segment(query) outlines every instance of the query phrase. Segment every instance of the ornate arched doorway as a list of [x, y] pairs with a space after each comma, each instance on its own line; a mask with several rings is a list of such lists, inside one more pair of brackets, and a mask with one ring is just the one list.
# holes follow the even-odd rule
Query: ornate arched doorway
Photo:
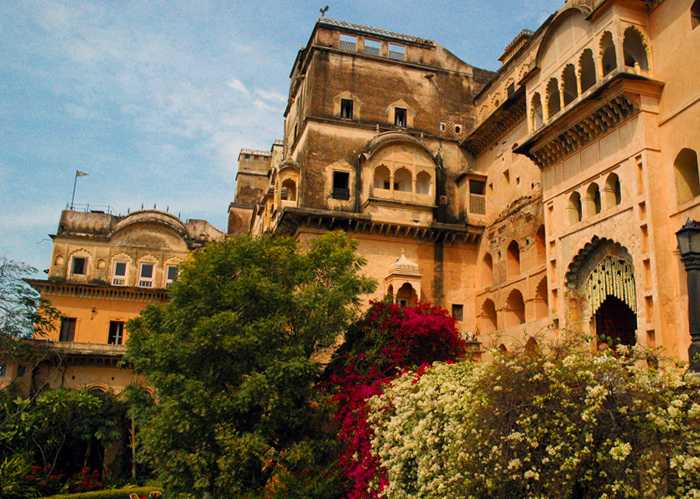
[[578, 325], [580, 329], [589, 329], [598, 344], [603, 343], [613, 347], [621, 344], [631, 346], [636, 344], [637, 312], [636, 288], [632, 258], [626, 248], [608, 239], [595, 238], [578, 253], [572, 262], [567, 273], [568, 301], [567, 321], [572, 329], [571, 325]]

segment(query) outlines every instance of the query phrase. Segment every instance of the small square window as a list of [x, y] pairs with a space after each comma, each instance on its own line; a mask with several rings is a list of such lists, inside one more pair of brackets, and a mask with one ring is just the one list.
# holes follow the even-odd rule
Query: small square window
[[340, 117], [344, 119], [353, 119], [353, 101], [350, 99], [341, 99]]
[[350, 198], [349, 189], [349, 173], [347, 172], [333, 171], [333, 184], [332, 197], [336, 199], [347, 200]]
[[395, 107], [394, 110], [394, 125], [403, 128], [407, 127], [407, 110], [404, 108]]
[[123, 343], [124, 331], [124, 322], [120, 321], [110, 321], [109, 325], [108, 340], [108, 344], [115, 345], [120, 345]]
[[341, 34], [340, 37], [340, 48], [344, 50], [356, 51], [357, 45], [357, 37], [349, 35]]
[[442, 131], [442, 132], [446, 131], [446, 124], [444, 122], [440, 122], [439, 128], [440, 126], [440, 131]]
[[463, 319], [463, 305], [461, 304], [453, 304], [452, 307], [452, 315], [454, 319], [458, 321], [462, 321]]
[[59, 337], [59, 341], [64, 342], [72, 342], [75, 340], [76, 318], [65, 317], [61, 317], [60, 330]]
[[461, 125], [455, 125], [454, 129], [456, 134], [461, 134], [462, 130], [462, 129]]
[[87, 257], [78, 257], [74, 256], [72, 259], [72, 274], [77, 275], [85, 275], [86, 273], [87, 261]]
[[379, 56], [380, 54], [381, 42], [374, 40], [368, 39], [364, 39], [364, 53], [372, 55]]
[[390, 43], [388, 46], [389, 53], [388, 51], [389, 58], [399, 60], [405, 60], [406, 56], [406, 50], [404, 46], [396, 44]]
[[154, 264], [150, 263], [142, 263], [140, 269], [139, 287], [147, 287], [149, 288], [153, 286]]

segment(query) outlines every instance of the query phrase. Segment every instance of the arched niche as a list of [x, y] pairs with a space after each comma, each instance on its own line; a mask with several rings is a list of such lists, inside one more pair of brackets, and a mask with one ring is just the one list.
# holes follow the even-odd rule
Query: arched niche
[[525, 302], [522, 293], [517, 289], [513, 289], [509, 294], [506, 301], [505, 316], [505, 327], [514, 327], [525, 323], [526, 318], [525, 311]]
[[594, 86], [597, 80], [595, 62], [592, 49], [586, 48], [582, 53], [579, 59], [579, 71], [581, 86], [581, 91], [585, 92]]
[[544, 225], [541, 225], [536, 232], [534, 246], [537, 266], [544, 265], [546, 261], [546, 250], [545, 229]]
[[416, 177], [416, 194], [430, 195], [432, 191], [432, 184], [433, 184], [431, 175], [425, 171], [420, 171]]
[[536, 288], [534, 306], [535, 304], [535, 316], [537, 320], [546, 319], [548, 316], [548, 294], [547, 279], [544, 275], [539, 282]]
[[698, 167], [698, 159], [696, 151], [688, 148], [684, 148], [678, 154], [674, 162], [674, 171], [678, 203], [682, 204], [691, 200], [700, 195], [700, 177]]
[[600, 43], [600, 58], [603, 77], [606, 76], [612, 72], [617, 66], [617, 58], [615, 46], [612, 34], [608, 30], [601, 36]]
[[486, 334], [494, 332], [498, 329], [498, 324], [496, 308], [494, 302], [490, 299], [486, 299], [482, 304], [478, 319], [479, 325], [479, 332], [482, 334]]
[[576, 224], [582, 220], [582, 206], [581, 197], [578, 192], [575, 191], [569, 196], [567, 209], [569, 221], [570, 225]]
[[555, 78], [551, 78], [547, 85], [547, 109], [548, 119], [550, 119], [555, 115], [561, 110], [561, 97], [559, 87], [559, 81]]
[[562, 74], [563, 90], [563, 96], [564, 106], [566, 106], [575, 100], [578, 96], [578, 86], [575, 66], [572, 64], [568, 64], [565, 68]]
[[605, 208], [608, 209], [613, 208], [621, 204], [622, 200], [622, 193], [620, 180], [618, 175], [614, 173], [610, 173], [606, 179], [605, 184], [604, 198], [605, 200]]
[[623, 46], [624, 63], [626, 67], [638, 68], [644, 71], [649, 71], [649, 58], [647, 48], [643, 36], [637, 28], [630, 26], [624, 31]]
[[533, 130], [537, 130], [543, 126], [544, 120], [542, 100], [539, 93], [535, 93], [531, 100], [531, 121]]
[[507, 249], [506, 256], [506, 269], [507, 275], [509, 280], [518, 277], [521, 273], [521, 268], [520, 249], [519, 244], [515, 241], [511, 241]]
[[378, 165], [374, 170], [374, 174], [373, 187], [376, 189], [383, 189], [387, 190], [391, 189], [391, 176], [390, 171], [388, 167], [384, 165]]
[[289, 178], [282, 181], [281, 186], [281, 198], [283, 201], [296, 202], [297, 198], [297, 187], [296, 183], [293, 179]]
[[404, 192], [410, 192], [413, 190], [412, 179], [412, 174], [406, 167], [402, 167], [394, 172], [394, 182], [393, 187], [395, 191]]
[[488, 287], [492, 285], [494, 281], [493, 274], [493, 261], [492, 257], [490, 253], [486, 253], [482, 260], [482, 287]]
[[593, 182], [587, 187], [586, 192], [586, 212], [588, 216], [599, 214], [601, 211], [601, 197], [599, 187], [597, 183]]
[[417, 292], [414, 288], [410, 283], [406, 282], [399, 288], [396, 294], [396, 303], [402, 306], [415, 306], [418, 301], [418, 297]]

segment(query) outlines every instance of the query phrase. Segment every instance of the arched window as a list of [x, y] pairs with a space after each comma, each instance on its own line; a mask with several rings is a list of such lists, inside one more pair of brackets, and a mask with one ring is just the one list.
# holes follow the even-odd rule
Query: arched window
[[412, 181], [412, 176], [410, 172], [405, 168], [401, 168], [395, 172], [394, 177], [394, 190], [399, 191], [406, 192], [410, 192], [413, 190]]
[[522, 293], [519, 290], [515, 289], [509, 293], [506, 303], [507, 308], [506, 321], [506, 327], [513, 327], [525, 323], [525, 305]]
[[419, 194], [430, 194], [431, 190], [431, 185], [432, 183], [430, 174], [424, 171], [418, 173], [416, 180], [416, 192]]
[[565, 106], [574, 101], [578, 96], [578, 89], [577, 85], [576, 72], [575, 68], [573, 64], [570, 64], [565, 67], [563, 74], [564, 94], [564, 106]]
[[535, 315], [538, 320], [542, 319], [547, 318], [548, 314], [548, 297], [547, 280], [545, 275], [540, 281], [536, 289], [535, 300]]
[[693, 30], [700, 25], [700, 0], [695, 0], [691, 7], [691, 26]]
[[296, 201], [297, 193], [296, 184], [293, 179], [287, 179], [282, 182], [281, 191], [281, 199], [283, 200]]
[[390, 172], [388, 168], [384, 165], [380, 165], [375, 169], [374, 174], [374, 180], [373, 184], [374, 188], [381, 189], [391, 189], [390, 176]]
[[625, 66], [632, 67], [639, 66], [639, 68], [645, 71], [649, 69], [648, 57], [645, 45], [641, 34], [635, 27], [630, 27], [625, 30], [623, 44], [623, 50]]
[[608, 75], [612, 71], [617, 67], [616, 53], [612, 35], [610, 32], [605, 32], [602, 37], [600, 43], [601, 62], [604, 76]]
[[386, 295], [385, 300], [391, 303], [395, 302], [394, 301], [394, 290], [393, 285], [389, 285]]
[[490, 333], [496, 331], [498, 328], [497, 314], [494, 302], [488, 298], [482, 305], [479, 317], [479, 333]]
[[578, 192], [573, 192], [569, 198], [569, 204], [568, 208], [569, 214], [569, 220], [572, 225], [581, 221], [582, 219], [582, 206], [581, 197]]
[[584, 50], [579, 61], [579, 69], [581, 81], [581, 88], [583, 93], [596, 84], [596, 75], [595, 64], [593, 55], [593, 51], [589, 48]]
[[677, 194], [678, 203], [681, 204], [691, 200], [700, 194], [700, 180], [698, 170], [698, 160], [696, 151], [686, 148], [677, 155], [674, 163]]
[[531, 112], [532, 126], [533, 130], [539, 129], [543, 124], [543, 109], [542, 104], [541, 97], [539, 93], [535, 93], [532, 98], [531, 103]]
[[416, 306], [418, 299], [417, 294], [413, 287], [410, 283], [404, 283], [399, 289], [396, 295], [396, 303], [402, 306]]
[[599, 187], [596, 183], [591, 183], [587, 189], [586, 194], [586, 205], [587, 215], [597, 214], [601, 212], [601, 199]]
[[559, 84], [556, 78], [551, 78], [547, 86], [547, 105], [548, 119], [550, 119], [561, 110], [561, 106], [560, 93], [559, 88]]
[[606, 208], [611, 208], [620, 204], [622, 200], [621, 186], [619, 178], [617, 174], [612, 173], [606, 178], [605, 191], [605, 204]]
[[545, 228], [542, 224], [538, 229], [535, 238], [535, 248], [537, 260], [537, 265], [541, 265], [545, 263], [546, 259], [546, 251], [545, 232]]
[[509, 279], [513, 279], [521, 274], [520, 261], [520, 249], [518, 243], [512, 240], [508, 247], [507, 252], [507, 275]]
[[482, 283], [483, 287], [487, 287], [493, 285], [493, 262], [492, 257], [490, 253], [486, 253], [483, 258], [482, 277]]

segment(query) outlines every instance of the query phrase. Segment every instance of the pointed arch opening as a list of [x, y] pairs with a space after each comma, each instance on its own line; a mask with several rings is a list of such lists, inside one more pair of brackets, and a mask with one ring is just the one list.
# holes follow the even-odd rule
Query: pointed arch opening
[[538, 320], [544, 319], [548, 317], [549, 308], [548, 305], [548, 289], [546, 275], [540, 281], [537, 286], [535, 296], [535, 315]]
[[578, 96], [578, 85], [575, 66], [572, 64], [568, 64], [565, 68], [562, 75], [563, 80], [564, 102], [564, 106], [566, 106], [575, 100]]
[[395, 172], [394, 177], [394, 191], [409, 192], [413, 191], [412, 180], [412, 176], [409, 170], [402, 167]]
[[561, 109], [561, 100], [559, 88], [559, 81], [555, 78], [551, 78], [548, 83], [547, 88], [547, 107], [548, 119], [549, 119], [558, 113]]
[[568, 215], [569, 221], [571, 225], [578, 223], [582, 220], [582, 206], [581, 197], [578, 192], [574, 192], [569, 196], [568, 207]]
[[694, 29], [700, 26], [700, 0], [695, 0], [691, 7], [691, 28]]
[[493, 261], [492, 257], [490, 253], [486, 253], [483, 258], [482, 263], [482, 287], [488, 287], [492, 285], [494, 281], [493, 276]]
[[594, 86], [596, 82], [596, 74], [595, 63], [592, 49], [588, 48], [582, 52], [579, 62], [579, 69], [581, 84], [581, 91], [584, 92]]
[[507, 257], [506, 255], [507, 262], [506, 269], [508, 278], [511, 279], [518, 277], [521, 273], [520, 249], [519, 244], [515, 241], [511, 241], [507, 249]]
[[281, 187], [281, 199], [287, 201], [296, 201], [297, 197], [297, 191], [296, 182], [292, 179], [287, 179], [282, 182]]
[[431, 193], [432, 179], [431, 175], [424, 171], [418, 173], [416, 180], [416, 193], [429, 195]]
[[644, 71], [649, 70], [648, 54], [642, 35], [635, 27], [628, 27], [624, 33], [623, 46], [624, 62], [626, 67], [637, 67]]
[[700, 178], [698, 168], [698, 160], [696, 151], [688, 148], [684, 148], [679, 153], [674, 161], [674, 165], [677, 195], [678, 204], [682, 204], [700, 195]]
[[605, 188], [605, 207], [609, 209], [621, 204], [622, 200], [621, 184], [618, 175], [612, 172], [606, 179]]
[[506, 303], [505, 326], [508, 327], [514, 327], [525, 323], [526, 316], [525, 315], [525, 304], [522, 293], [519, 290], [515, 289], [509, 293]]
[[390, 172], [389, 168], [383, 165], [379, 165], [374, 171], [374, 179], [373, 184], [374, 188], [379, 189], [384, 189], [389, 190], [391, 187], [390, 176]]
[[498, 325], [497, 314], [494, 302], [490, 299], [486, 299], [483, 303], [481, 308], [481, 312], [479, 315], [479, 329], [480, 333], [485, 334], [492, 333], [498, 329]]
[[538, 266], [545, 264], [546, 260], [546, 245], [545, 228], [542, 224], [538, 229], [535, 238], [535, 244], [534, 244], [536, 255], [536, 262]]
[[539, 93], [535, 93], [532, 98], [531, 103], [531, 117], [532, 127], [534, 131], [542, 127], [544, 122], [543, 113], [543, 109], [541, 97]]
[[418, 297], [416, 291], [410, 283], [404, 283], [399, 289], [396, 294], [396, 303], [402, 306], [415, 306], [418, 301]]
[[601, 211], [601, 197], [599, 188], [598, 184], [594, 182], [587, 187], [586, 194], [586, 211], [588, 216], [599, 214]]
[[614, 70], [617, 66], [617, 59], [615, 47], [612, 35], [610, 32], [606, 31], [601, 38], [600, 44], [601, 62], [604, 77], [606, 76]]

